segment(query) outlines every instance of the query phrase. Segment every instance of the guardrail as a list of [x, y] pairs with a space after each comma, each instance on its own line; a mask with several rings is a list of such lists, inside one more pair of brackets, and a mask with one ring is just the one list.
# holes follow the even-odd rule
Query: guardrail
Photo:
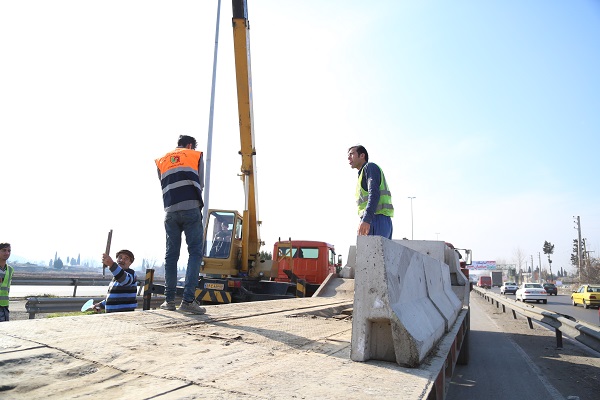
[[[17, 285], [46, 286], [73, 286], [73, 293], [72, 297], [76, 297], [77, 288], [80, 286], [107, 286], [113, 278], [77, 278], [73, 277], [59, 278], [13, 277], [11, 284], [12, 286]], [[141, 291], [145, 284], [145, 280], [138, 279], [139, 284], [138, 295], [140, 295]], [[164, 280], [157, 280], [157, 283], [164, 283]]]
[[518, 303], [514, 300], [506, 298], [482, 288], [474, 287], [473, 290], [481, 296], [493, 304], [495, 301], [497, 309], [501, 307], [504, 313], [508, 307], [511, 310], [514, 318], [517, 319], [516, 312], [527, 319], [530, 328], [533, 329], [532, 320], [534, 320], [554, 328], [556, 334], [557, 348], [562, 348], [562, 333], [563, 333], [596, 351], [600, 352], [600, 328], [584, 322], [577, 321], [573, 317], [563, 314], [555, 313], [535, 307], [531, 305], [523, 305]]
[[[89, 298], [77, 298], [69, 297], [65, 298], [45, 297], [29, 297], [25, 305], [26, 310], [29, 314], [29, 319], [34, 319], [36, 314], [41, 313], [59, 313], [78, 312], [84, 304]], [[164, 300], [164, 297], [151, 297], [150, 304], [150, 308], [157, 309]], [[137, 298], [138, 308], [143, 308], [144, 297], [138, 296]], [[101, 301], [106, 297], [93, 297], [94, 303]]]

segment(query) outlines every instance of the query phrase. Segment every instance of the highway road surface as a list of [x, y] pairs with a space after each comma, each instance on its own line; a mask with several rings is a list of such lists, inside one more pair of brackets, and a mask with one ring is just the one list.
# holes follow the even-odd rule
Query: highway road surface
[[470, 363], [465, 366], [457, 366], [452, 380], [447, 399], [452, 400], [477, 399], [526, 399], [530, 400], [543, 399], [600, 399], [600, 355], [572, 340], [563, 336], [563, 349], [557, 349], [554, 332], [538, 324], [534, 324], [534, 329], [530, 329], [524, 318], [514, 320], [511, 313], [504, 313], [477, 295], [471, 295]]

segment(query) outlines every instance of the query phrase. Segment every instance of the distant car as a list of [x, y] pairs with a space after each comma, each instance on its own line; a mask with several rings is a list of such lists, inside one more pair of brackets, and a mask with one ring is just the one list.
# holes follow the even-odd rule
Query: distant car
[[515, 296], [515, 300], [525, 302], [528, 300], [535, 300], [538, 304], [541, 300], [545, 305], [547, 302], [547, 294], [543, 287], [541, 283], [523, 283], [520, 288], [516, 291]]
[[512, 282], [504, 282], [500, 289], [500, 293], [505, 295], [506, 294], [508, 293], [515, 294], [518, 289], [518, 285], [516, 283]]
[[591, 306], [600, 306], [600, 285], [591, 285], [587, 284], [585, 285], [581, 285], [578, 290], [573, 292], [571, 296], [573, 306], [576, 306], [578, 304], [582, 304], [585, 309], [587, 309]]
[[546, 291], [548, 295], [553, 295], [557, 296], [558, 290], [556, 286], [554, 284], [550, 283], [545, 283], [544, 282], [543, 287]]

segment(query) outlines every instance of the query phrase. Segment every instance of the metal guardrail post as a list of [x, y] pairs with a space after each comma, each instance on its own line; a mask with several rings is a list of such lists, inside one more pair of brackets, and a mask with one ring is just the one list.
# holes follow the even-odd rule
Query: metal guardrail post
[[74, 278], [72, 279], [74, 287], [73, 292], [73, 296], [71, 297], [76, 297], [76, 292], [78, 285], [78, 279], [76, 278]]
[[152, 294], [150, 289], [153, 284], [154, 274], [155, 270], [153, 269], [147, 269], [146, 272], [143, 299], [143, 310], [148, 310], [150, 309], [151, 301], [151, 296]]
[[557, 349], [562, 349], [563, 347], [562, 337], [562, 333], [559, 328], [555, 328], [556, 337]]

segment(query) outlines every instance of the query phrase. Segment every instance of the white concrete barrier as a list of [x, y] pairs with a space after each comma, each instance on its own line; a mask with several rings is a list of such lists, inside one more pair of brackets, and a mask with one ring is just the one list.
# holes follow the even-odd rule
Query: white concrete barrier
[[424, 259], [424, 269], [427, 282], [427, 292], [428, 296], [432, 301], [444, 319], [445, 323], [445, 332], [449, 332], [453, 325], [462, 307], [462, 303], [452, 291], [450, 287], [450, 278], [447, 265], [435, 259], [426, 256]]
[[[470, 288], [468, 280], [461, 271], [460, 266], [460, 261], [458, 257], [458, 253], [453, 249], [446, 245], [444, 241], [401, 240], [394, 240], [394, 241], [419, 252], [427, 255], [443, 263], [447, 264], [449, 268], [446, 278], [450, 278], [451, 285], [444, 285], [444, 290], [448, 292], [452, 291], [466, 307], [469, 303], [469, 298]], [[449, 298], [453, 296], [448, 294]]]
[[346, 261], [346, 265], [342, 269], [339, 274], [341, 278], [355, 279], [356, 252], [356, 246], [350, 246], [348, 251], [348, 255]]
[[396, 242], [377, 236], [358, 236], [357, 241], [355, 275], [355, 290], [351, 350], [351, 359], [355, 361], [365, 361], [373, 359], [397, 362], [398, 364], [411, 367], [417, 366], [427, 355], [443, 335], [447, 323], [428, 294], [425, 266], [438, 261]]

